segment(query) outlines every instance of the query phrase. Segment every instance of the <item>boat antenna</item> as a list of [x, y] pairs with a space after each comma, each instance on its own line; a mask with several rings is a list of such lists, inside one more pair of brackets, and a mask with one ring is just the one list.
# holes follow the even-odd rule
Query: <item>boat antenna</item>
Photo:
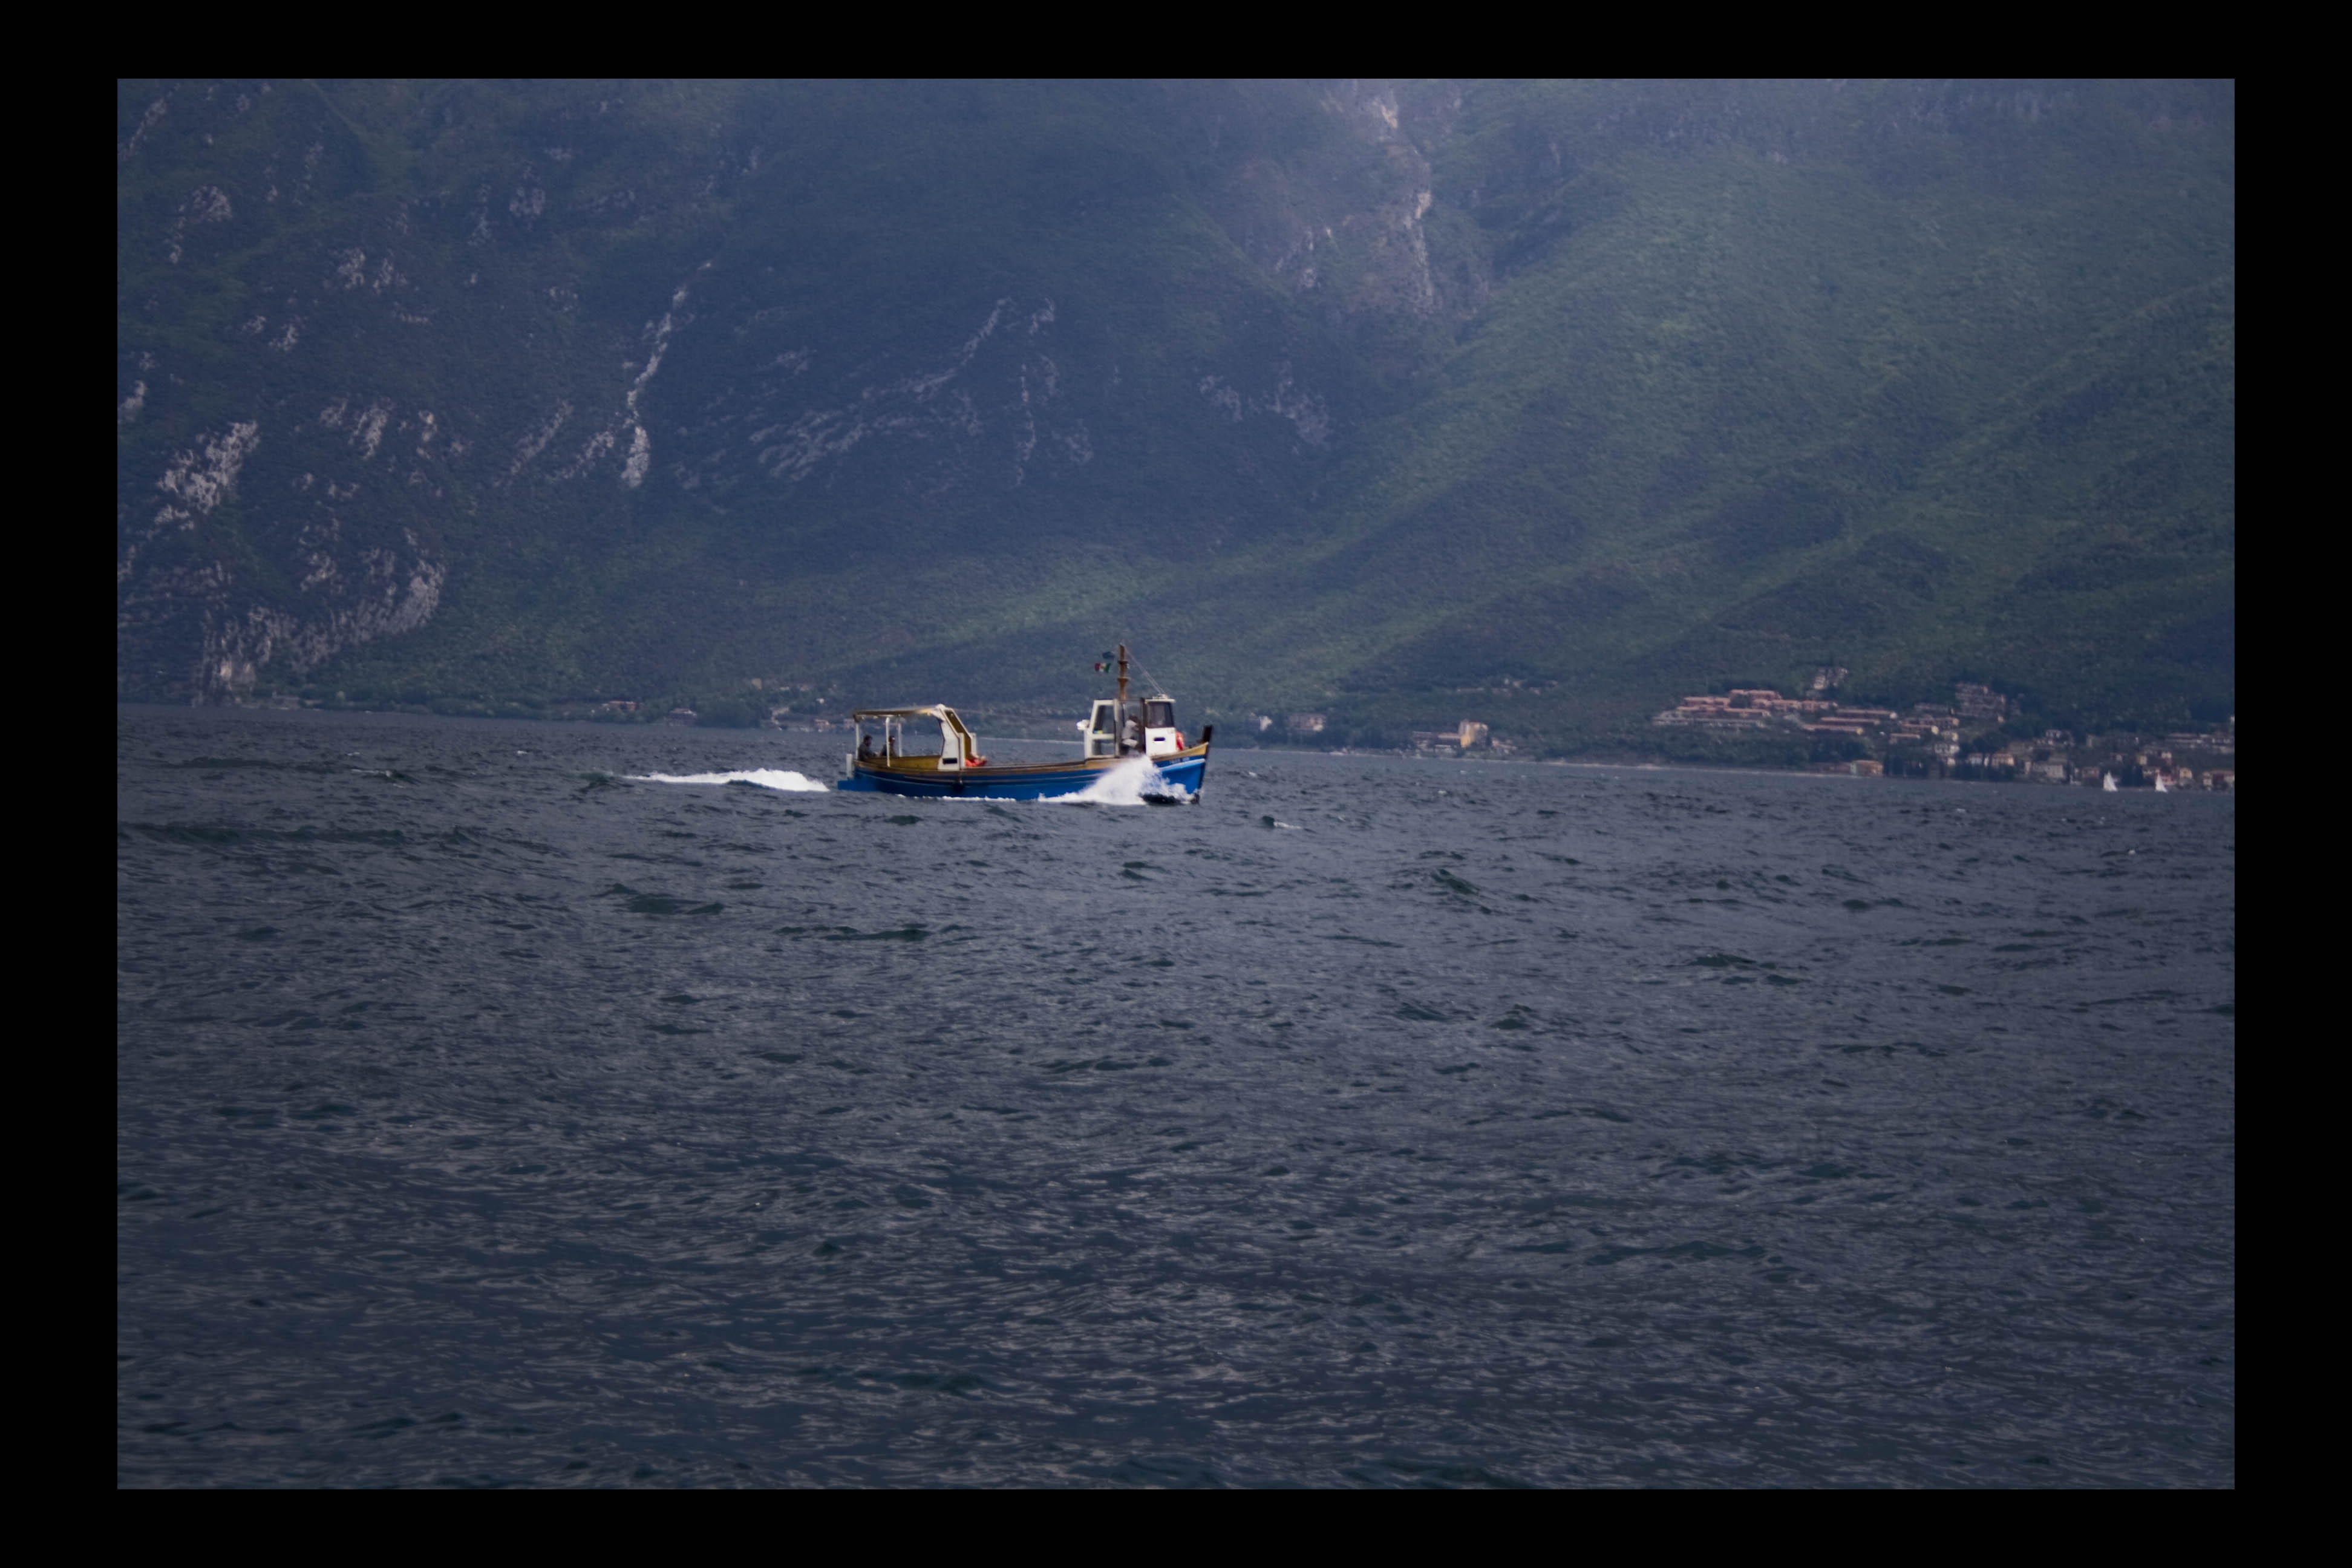
[[1150, 685], [1159, 693], [1163, 696], [1168, 694], [1168, 689], [1154, 673], [1142, 666], [1141, 661], [1138, 658], [1132, 661], [1137, 673], [1143, 681]]

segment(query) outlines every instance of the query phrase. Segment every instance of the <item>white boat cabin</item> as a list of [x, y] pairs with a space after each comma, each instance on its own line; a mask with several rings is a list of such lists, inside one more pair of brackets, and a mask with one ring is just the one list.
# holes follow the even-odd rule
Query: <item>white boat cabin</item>
[[1116, 757], [1140, 754], [1158, 760], [1177, 756], [1187, 748], [1187, 740], [1176, 727], [1174, 700], [1163, 695], [1137, 700], [1098, 700], [1093, 703], [1090, 719], [1080, 723], [1087, 757]]

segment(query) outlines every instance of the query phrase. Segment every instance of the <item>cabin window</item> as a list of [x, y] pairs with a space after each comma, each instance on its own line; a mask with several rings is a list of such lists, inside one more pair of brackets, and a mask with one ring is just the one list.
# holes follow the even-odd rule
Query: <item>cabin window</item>
[[1150, 728], [1169, 728], [1174, 725], [1173, 702], [1167, 700], [1156, 700], [1145, 703], [1145, 724]]

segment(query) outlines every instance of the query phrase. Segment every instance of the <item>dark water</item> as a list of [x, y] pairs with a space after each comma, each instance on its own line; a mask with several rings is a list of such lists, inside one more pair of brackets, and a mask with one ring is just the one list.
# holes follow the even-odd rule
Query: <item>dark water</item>
[[976, 805], [631, 783], [614, 774], [782, 767], [833, 777], [830, 737], [123, 710], [118, 715], [118, 1477], [124, 1484], [2234, 1484], [2234, 802], [2225, 797], [1220, 752], [1197, 808]]

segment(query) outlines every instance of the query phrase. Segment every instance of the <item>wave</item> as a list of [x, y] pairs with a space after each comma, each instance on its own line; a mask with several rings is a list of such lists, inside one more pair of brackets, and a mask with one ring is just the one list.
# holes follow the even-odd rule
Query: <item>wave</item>
[[1154, 763], [1148, 758], [1138, 756], [1119, 762], [1077, 794], [1051, 797], [1061, 802], [1113, 805], [1141, 805], [1159, 801], [1189, 799], [1191, 791], [1162, 778]]
[[810, 779], [797, 771], [767, 769], [683, 775], [626, 775], [635, 781], [683, 784], [717, 785], [745, 784], [792, 793], [822, 793], [829, 791], [828, 785]]

